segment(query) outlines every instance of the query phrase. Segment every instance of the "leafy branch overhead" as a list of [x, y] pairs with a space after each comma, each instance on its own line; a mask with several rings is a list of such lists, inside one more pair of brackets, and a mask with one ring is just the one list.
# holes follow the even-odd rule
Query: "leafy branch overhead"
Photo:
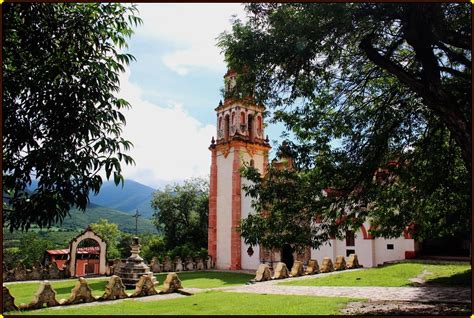
[[[305, 228], [309, 223], [303, 223], [295, 229], [288, 229], [287, 239], [304, 240], [297, 233], [311, 231], [312, 242], [304, 241], [308, 245], [317, 245], [331, 235], [343, 235], [347, 228], [369, 219], [375, 226], [374, 234], [395, 237], [408, 226], [419, 237], [430, 236], [430, 229], [439, 235], [466, 234], [470, 226], [471, 120], [471, 6], [466, 3], [389, 3], [295, 3], [273, 4], [252, 3], [245, 5], [249, 16], [248, 22], [234, 21], [232, 32], [221, 34], [218, 44], [224, 52], [229, 67], [240, 73], [237, 87], [254, 87], [254, 98], [273, 109], [273, 120], [283, 122], [294, 137], [288, 146], [293, 150], [295, 169], [280, 179], [281, 171], [274, 171], [275, 182], [266, 182], [264, 178], [254, 178], [255, 186], [250, 193], [257, 201], [257, 209], [270, 208], [268, 218], [291, 218], [291, 211], [281, 203], [295, 195], [285, 190], [282, 196], [264, 197], [268, 190], [296, 177], [299, 191], [305, 191], [304, 204], [298, 209], [301, 220], [308, 222], [317, 216], [327, 223], [327, 228]], [[263, 240], [264, 234], [280, 240], [283, 234], [265, 222], [277, 222], [257, 214], [243, 222], [243, 236]], [[333, 189], [337, 195], [322, 195], [328, 189]], [[340, 218], [352, 212], [357, 218]]]
[[[141, 23], [135, 6], [107, 3], [85, 3], [79, 4], [65, 3], [51, 4], [31, 3], [17, 4], [9, 3], [4, 6], [3, 74], [4, 78], [3, 113], [4, 122], [3, 145], [3, 173], [4, 207], [3, 222], [12, 229], [28, 229], [31, 224], [47, 227], [63, 220], [70, 208], [76, 206], [84, 210], [88, 203], [88, 195], [91, 191], [97, 194], [103, 181], [98, 172], [104, 169], [108, 178], [113, 177], [116, 184], [124, 181], [121, 171], [121, 163], [134, 164], [133, 159], [125, 153], [133, 144], [120, 136], [126, 119], [120, 110], [130, 107], [129, 102], [117, 97], [119, 86], [119, 74], [135, 57], [122, 51], [127, 47], [126, 40], [133, 32], [132, 28]], [[32, 178], [39, 179], [38, 188], [32, 192], [27, 190]]]

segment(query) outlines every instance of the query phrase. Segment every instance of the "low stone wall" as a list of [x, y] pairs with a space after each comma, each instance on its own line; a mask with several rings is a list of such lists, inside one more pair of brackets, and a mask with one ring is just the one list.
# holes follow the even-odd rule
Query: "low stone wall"
[[3, 307], [5, 311], [27, 310], [45, 308], [43, 307], [64, 306], [74, 304], [130, 298], [142, 297], [160, 294], [179, 293], [185, 295], [191, 295], [191, 293], [184, 291], [181, 282], [176, 273], [168, 273], [167, 277], [164, 283], [162, 290], [158, 292], [152, 279], [151, 275], [143, 275], [140, 280], [136, 285], [135, 291], [131, 294], [127, 294], [123, 283], [120, 277], [113, 275], [109, 280], [105, 288], [104, 294], [99, 297], [94, 297], [86, 279], [80, 277], [75, 287], [71, 291], [71, 296], [67, 299], [62, 299], [58, 301], [56, 298], [56, 292], [49, 281], [43, 281], [38, 289], [31, 302], [27, 304], [16, 305], [13, 297], [7, 287], [3, 286]]
[[51, 265], [47, 266], [43, 266], [39, 264], [28, 270], [24, 265], [20, 265], [13, 269], [9, 270], [6, 269], [5, 264], [3, 267], [3, 281], [6, 282], [18, 281], [35, 280], [40, 280], [63, 279], [69, 276], [66, 267], [59, 269], [56, 263], [52, 263]]
[[[30, 269], [26, 268], [24, 265], [20, 265], [8, 271], [4, 263], [3, 265], [3, 282], [9, 282], [33, 280], [52, 280], [69, 278], [69, 272], [66, 265], [62, 268], [58, 268], [57, 264], [53, 262], [52, 264], [45, 266], [39, 264]], [[153, 258], [149, 265], [150, 269], [153, 273], [190, 271], [212, 269], [213, 265], [212, 259], [210, 256], [205, 260], [202, 258], [195, 258], [187, 257], [184, 261], [177, 257], [173, 260], [166, 256], [161, 264], [157, 257]], [[116, 275], [120, 271], [120, 267], [125, 264], [125, 260], [115, 259], [112, 265], [106, 265], [106, 276]]]
[[[151, 271], [155, 273], [166, 272], [173, 272], [190, 271], [212, 269], [213, 267], [212, 257], [211, 259], [210, 255], [205, 261], [203, 258], [196, 258], [188, 257], [183, 261], [181, 258], [177, 257], [172, 261], [169, 257], [165, 257], [161, 264], [157, 257], [153, 257], [153, 258], [149, 265]], [[117, 263], [118, 267], [121, 264]]]
[[256, 277], [251, 281], [258, 282], [291, 277], [297, 277], [305, 275], [313, 275], [319, 273], [330, 272], [335, 269], [339, 271], [347, 269], [357, 268], [362, 267], [357, 263], [357, 254], [350, 254], [346, 267], [346, 262], [344, 256], [336, 256], [335, 266], [329, 257], [324, 257], [321, 267], [320, 269], [318, 265], [318, 261], [313, 259], [309, 260], [308, 265], [305, 267], [301, 261], [295, 261], [290, 274], [285, 264], [281, 262], [277, 263], [273, 275], [271, 275], [271, 268], [266, 264], [260, 264], [260, 265], [256, 273]]

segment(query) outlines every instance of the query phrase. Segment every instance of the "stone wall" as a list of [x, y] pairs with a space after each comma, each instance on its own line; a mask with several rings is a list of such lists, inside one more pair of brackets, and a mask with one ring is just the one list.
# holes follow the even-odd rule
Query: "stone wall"
[[4, 263], [3, 267], [3, 281], [6, 282], [15, 281], [38, 280], [46, 280], [63, 279], [68, 277], [67, 265], [60, 269], [55, 262], [50, 265], [46, 266], [39, 264], [34, 266], [30, 269], [26, 268], [24, 265], [20, 264], [16, 268], [9, 270], [6, 267]]
[[46, 307], [61, 306], [65, 306], [74, 304], [130, 298], [142, 297], [161, 294], [178, 293], [185, 295], [191, 295], [191, 293], [184, 291], [181, 282], [176, 273], [168, 273], [167, 277], [164, 283], [162, 290], [158, 292], [155, 287], [158, 282], [154, 283], [152, 279], [151, 275], [143, 275], [140, 280], [136, 285], [135, 291], [131, 294], [127, 294], [124, 286], [120, 277], [113, 275], [109, 280], [105, 288], [104, 294], [100, 297], [94, 297], [90, 288], [85, 278], [79, 278], [75, 287], [71, 291], [70, 298], [58, 300], [56, 297], [56, 292], [50, 283], [46, 280], [41, 283], [35, 295], [33, 295], [32, 301], [27, 304], [16, 305], [14, 297], [10, 293], [7, 287], [3, 286], [3, 307], [5, 311], [12, 311], [38, 309]]
[[[178, 257], [172, 260], [166, 255], [161, 263], [155, 256], [149, 264], [151, 271], [155, 273], [164, 272], [169, 272], [192, 271], [210, 269], [215, 268], [211, 257], [209, 256], [205, 260], [199, 257], [194, 259], [192, 257], [188, 257], [184, 260]], [[116, 273], [118, 271], [111, 271]]]
[[[53, 262], [52, 264], [45, 266], [38, 264], [29, 269], [22, 265], [21, 264], [15, 268], [8, 270], [3, 263], [3, 281], [6, 282], [36, 280], [52, 280], [69, 278], [69, 271], [67, 262], [62, 268], [58, 268], [57, 264]], [[203, 270], [214, 268], [214, 264], [210, 256], [205, 259], [199, 257], [194, 259], [188, 256], [184, 261], [177, 257], [173, 260], [166, 256], [165, 257], [162, 263], [155, 256], [149, 264], [151, 271], [155, 273], [166, 272], [173, 272]], [[106, 275], [110, 276], [118, 273], [121, 266], [125, 265], [125, 260], [115, 259], [112, 265], [106, 265]]]
[[[290, 273], [285, 264], [281, 262], [278, 262], [272, 275], [270, 266], [264, 263], [260, 265], [256, 273], [256, 277], [251, 281], [258, 282], [276, 279], [280, 279], [292, 277], [298, 277], [304, 275], [312, 275], [325, 272], [330, 272], [334, 270], [334, 265], [330, 257], [324, 257], [321, 268], [319, 268], [317, 260], [313, 259], [308, 260], [308, 264], [304, 265], [302, 261], [295, 261]], [[357, 254], [351, 254], [346, 265], [345, 257], [340, 255], [336, 257], [335, 265], [336, 270], [342, 270], [362, 267], [357, 263]]]

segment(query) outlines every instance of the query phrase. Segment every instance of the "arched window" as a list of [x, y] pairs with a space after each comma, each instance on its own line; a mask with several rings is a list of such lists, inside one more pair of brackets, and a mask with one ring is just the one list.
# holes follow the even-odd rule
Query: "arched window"
[[235, 125], [235, 112], [232, 112], [232, 120], [231, 121], [232, 125]]
[[250, 167], [255, 167], [255, 163], [253, 159], [251, 159], [250, 162]]
[[259, 130], [262, 130], [262, 120], [261, 116], [258, 116], [257, 119], [257, 126]]
[[248, 116], [248, 122], [247, 120], [248, 126], [248, 133], [249, 139], [252, 143], [254, 140], [254, 136], [253, 121], [253, 117], [250, 113]]
[[225, 119], [224, 126], [225, 124], [224, 131], [224, 137], [227, 142], [229, 139], [230, 125], [229, 120], [230, 122], [229, 115], [225, 115]]

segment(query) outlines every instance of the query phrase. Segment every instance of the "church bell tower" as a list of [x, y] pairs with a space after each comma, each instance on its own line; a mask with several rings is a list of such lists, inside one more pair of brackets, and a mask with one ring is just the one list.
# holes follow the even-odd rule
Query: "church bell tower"
[[236, 97], [233, 91], [235, 89], [237, 73], [230, 70], [224, 75], [225, 89], [225, 98], [224, 103], [220, 102], [215, 110], [217, 117], [217, 139], [213, 137], [209, 148], [212, 155], [211, 163], [209, 209], [208, 246], [208, 251], [217, 269], [253, 269], [259, 266], [259, 248], [253, 249], [246, 245], [237, 230], [240, 220], [248, 216], [253, 210], [250, 197], [246, 196], [242, 186], [249, 181], [240, 176], [239, 170], [244, 163], [256, 167], [263, 175], [268, 163], [268, 153], [271, 148], [268, 143], [268, 138], [264, 138], [263, 116], [264, 106], [256, 104], [251, 97]]

